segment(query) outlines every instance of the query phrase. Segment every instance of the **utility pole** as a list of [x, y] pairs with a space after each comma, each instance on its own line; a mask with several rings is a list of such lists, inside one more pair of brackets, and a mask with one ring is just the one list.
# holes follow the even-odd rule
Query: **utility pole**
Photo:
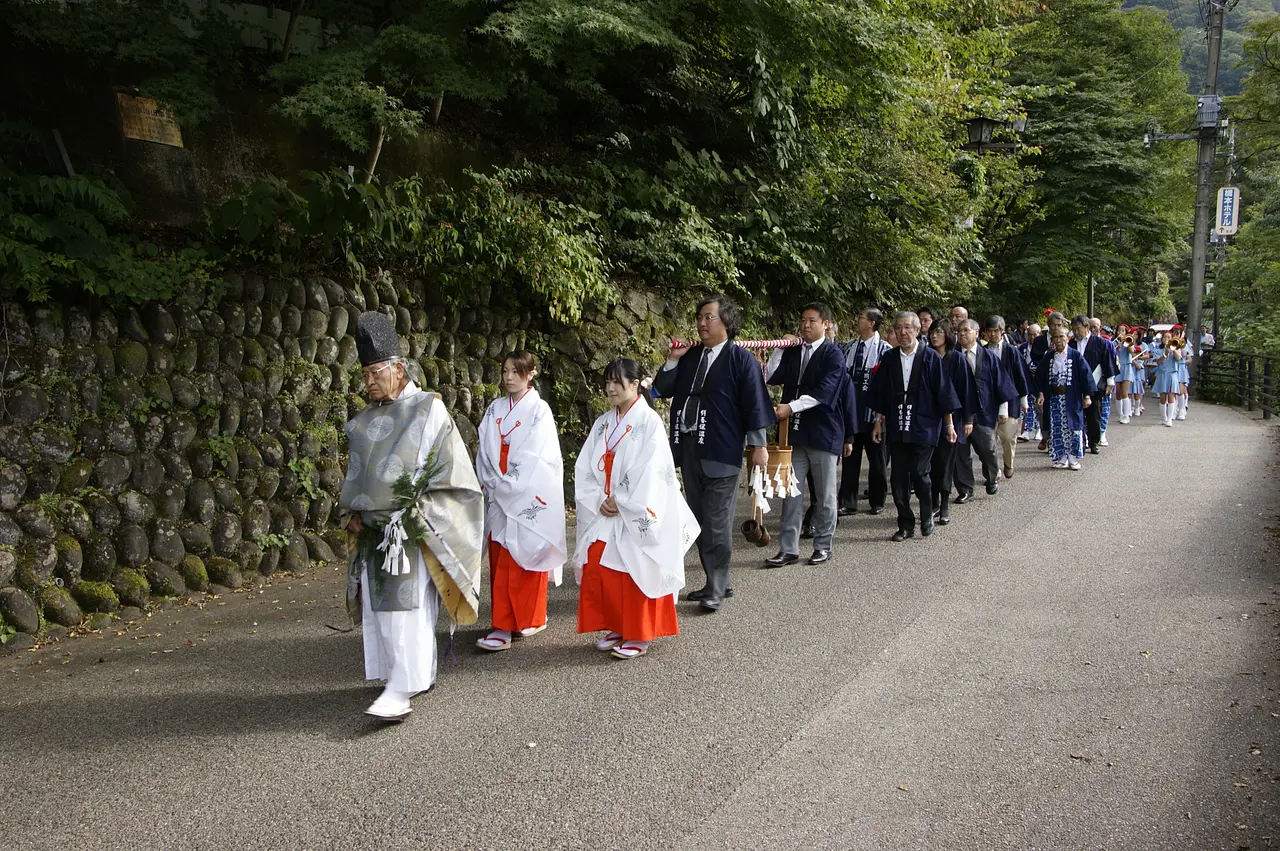
[[[1193, 251], [1188, 299], [1188, 321], [1192, 353], [1199, 354], [1201, 347], [1201, 331], [1204, 291], [1213, 191], [1213, 167], [1217, 141], [1220, 101], [1217, 91], [1224, 13], [1227, 0], [1208, 0], [1209, 21], [1208, 28], [1208, 60], [1204, 94], [1198, 100], [1197, 115], [1198, 137], [1197, 188], [1194, 226]], [[1199, 373], [1201, 359], [1195, 356], [1196, 369]]]

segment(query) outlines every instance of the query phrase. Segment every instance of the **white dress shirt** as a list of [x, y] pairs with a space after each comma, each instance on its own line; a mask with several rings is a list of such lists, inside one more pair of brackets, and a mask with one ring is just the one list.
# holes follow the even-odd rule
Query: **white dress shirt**
[[910, 382], [915, 360], [921, 346], [917, 343], [916, 347], [909, 354], [899, 348], [900, 359], [902, 370], [904, 392], [909, 386]]
[[[801, 395], [787, 404], [793, 414], [801, 412], [819, 406], [819, 401], [810, 395]], [[771, 354], [766, 366], [766, 380], [771, 379], [780, 365], [784, 350], [776, 347]], [[824, 337], [813, 343], [804, 342], [810, 347], [809, 358], [810, 363], [820, 347], [828, 341]]]

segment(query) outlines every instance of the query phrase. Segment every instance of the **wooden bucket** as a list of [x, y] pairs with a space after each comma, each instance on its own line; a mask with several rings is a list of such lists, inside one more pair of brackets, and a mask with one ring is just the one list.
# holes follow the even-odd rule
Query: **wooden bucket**
[[[768, 478], [776, 484], [779, 477], [783, 487], [788, 489], [791, 485], [792, 467], [792, 449], [789, 445], [788, 438], [788, 429], [789, 421], [783, 421], [779, 429], [779, 443], [775, 445], [770, 445], [766, 447], [769, 457], [766, 472]], [[756, 447], [748, 447], [745, 451], [746, 469], [750, 472], [751, 456]]]

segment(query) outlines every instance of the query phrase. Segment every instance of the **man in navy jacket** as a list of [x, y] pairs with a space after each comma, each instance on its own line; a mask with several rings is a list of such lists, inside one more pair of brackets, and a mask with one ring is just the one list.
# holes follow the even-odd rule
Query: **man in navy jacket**
[[884, 315], [873, 306], [862, 310], [856, 319], [858, 337], [845, 346], [845, 359], [849, 374], [856, 389], [856, 409], [857, 429], [850, 441], [853, 445], [852, 454], [845, 459], [838, 494], [838, 513], [842, 516], [856, 513], [863, 455], [868, 461], [868, 480], [869, 512], [876, 515], [882, 512], [888, 491], [886, 447], [871, 440], [874, 420], [869, 389], [873, 374], [882, 357], [893, 350], [893, 346], [879, 336]]
[[696, 542], [707, 579], [705, 587], [688, 595], [707, 611], [718, 611], [724, 598], [732, 595], [729, 576], [735, 509], [745, 444], [753, 447], [751, 465], [766, 467], [768, 459], [766, 429], [776, 421], [757, 360], [732, 342], [742, 324], [739, 307], [722, 295], [702, 299], [697, 308], [697, 327], [701, 346], [672, 350], [666, 363], [655, 378], [654, 389], [659, 396], [672, 398], [671, 439], [674, 459], [681, 467], [686, 499], [702, 530]]
[[[1114, 359], [1106, 341], [1102, 337], [1091, 333], [1089, 318], [1082, 314], [1077, 314], [1070, 320], [1074, 338], [1069, 345], [1083, 356], [1096, 385], [1099, 397], [1108, 395], [1112, 392], [1115, 381]], [[1085, 408], [1085, 428], [1088, 451], [1095, 455], [1100, 453], [1101, 431], [1101, 404], [1093, 404]]]
[[[792, 466], [797, 482], [803, 483], [812, 475], [815, 497], [814, 526], [814, 550], [807, 563], [815, 565], [829, 561], [836, 522], [837, 464], [845, 442], [845, 425], [840, 403], [847, 377], [843, 351], [826, 336], [832, 322], [832, 313], [827, 305], [816, 301], [803, 307], [800, 328], [802, 345], [774, 351], [766, 366], [767, 383], [783, 386], [782, 401], [774, 410], [778, 420], [789, 422], [789, 442], [792, 448]], [[768, 567], [779, 567], [797, 562], [803, 510], [803, 490], [800, 495], [786, 497], [783, 506], [778, 554], [766, 560]]]
[[971, 319], [964, 319], [956, 323], [957, 345], [956, 351], [964, 358], [974, 378], [975, 402], [973, 433], [966, 443], [957, 446], [955, 475], [958, 505], [968, 502], [972, 495], [975, 484], [970, 449], [971, 445], [980, 458], [987, 493], [993, 495], [998, 492], [997, 478], [999, 471], [995, 447], [995, 429], [1001, 421], [1007, 419], [1008, 404], [1017, 399], [1016, 389], [997, 356], [992, 352], [978, 346], [978, 323]]
[[888, 443], [891, 462], [891, 486], [896, 509], [898, 528], [891, 540], [901, 541], [914, 536], [915, 517], [911, 504], [912, 489], [920, 503], [921, 534], [927, 536], [933, 533], [931, 463], [934, 446], [942, 439], [954, 443], [957, 437], [952, 413], [961, 406], [937, 353], [919, 343], [920, 323], [916, 313], [903, 312], [894, 317], [893, 338], [898, 347], [883, 358], [871, 385], [872, 407], [875, 413], [873, 441]]

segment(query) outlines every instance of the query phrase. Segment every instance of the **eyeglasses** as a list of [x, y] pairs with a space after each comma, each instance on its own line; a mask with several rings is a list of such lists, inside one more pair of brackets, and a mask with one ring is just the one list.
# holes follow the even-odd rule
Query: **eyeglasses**
[[696, 317], [697, 323], [703, 323], [710, 324], [720, 319], [719, 314], [700, 314]]
[[361, 372], [363, 380], [367, 382], [376, 379], [378, 375], [394, 366], [396, 361], [388, 361], [383, 365], [375, 369], [363, 368]]

